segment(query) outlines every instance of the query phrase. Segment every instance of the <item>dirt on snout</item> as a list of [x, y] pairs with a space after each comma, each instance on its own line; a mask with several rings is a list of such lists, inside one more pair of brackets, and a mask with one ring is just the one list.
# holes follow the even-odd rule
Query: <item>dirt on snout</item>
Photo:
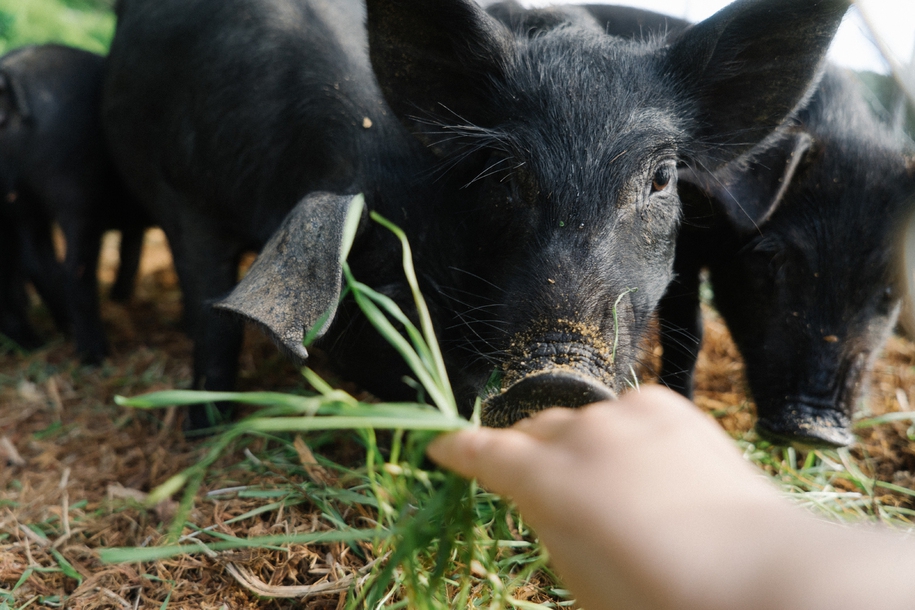
[[539, 374], [545, 370], [539, 363], [548, 364], [550, 369], [564, 370], [572, 373], [589, 374], [612, 388], [616, 384], [612, 376], [612, 355], [614, 351], [598, 328], [573, 320], [559, 319], [552, 321], [543, 321], [528, 330], [513, 337], [508, 352], [508, 358], [503, 365], [503, 387], [507, 387], [531, 375]]

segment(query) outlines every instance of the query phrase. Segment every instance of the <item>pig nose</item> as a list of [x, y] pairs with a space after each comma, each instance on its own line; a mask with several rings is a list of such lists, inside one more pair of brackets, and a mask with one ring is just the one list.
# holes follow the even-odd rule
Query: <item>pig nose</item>
[[772, 414], [761, 415], [756, 425], [757, 432], [765, 439], [777, 444], [786, 444], [830, 448], [848, 446], [856, 440], [849, 430], [851, 422], [846, 414], [835, 408], [795, 400], [788, 403]]
[[557, 406], [573, 408], [604, 400], [616, 399], [616, 395], [611, 389], [596, 379], [565, 371], [547, 371], [528, 376], [509, 387], [501, 393], [486, 400], [483, 407], [482, 418], [483, 424], [492, 427], [506, 427], [538, 411]]

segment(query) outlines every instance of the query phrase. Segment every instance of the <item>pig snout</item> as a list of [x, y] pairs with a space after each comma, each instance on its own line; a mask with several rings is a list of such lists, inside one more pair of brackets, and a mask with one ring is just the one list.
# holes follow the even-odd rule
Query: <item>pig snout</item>
[[851, 421], [847, 414], [837, 408], [832, 401], [824, 401], [802, 396], [788, 398], [777, 412], [759, 417], [755, 429], [763, 438], [779, 444], [795, 444], [813, 447], [839, 447], [851, 445], [855, 439], [849, 430]]
[[504, 374], [501, 391], [484, 399], [482, 417], [484, 425], [495, 427], [506, 427], [538, 411], [557, 406], [574, 408], [602, 400], [615, 399], [613, 366], [614, 350], [603, 339], [599, 331], [586, 329], [581, 325], [570, 325], [574, 327], [540, 333], [535, 340], [518, 339], [514, 342], [508, 359], [503, 366]]
[[855, 437], [850, 431], [852, 414], [867, 385], [866, 374], [870, 369], [875, 352], [857, 343], [851, 350], [833, 353], [834, 359], [826, 358], [820, 366], [803, 374], [803, 383], [800, 387], [788, 388], [768, 394], [761, 394], [757, 402], [758, 421], [756, 427], [757, 431], [763, 438], [779, 444], [794, 444], [811, 447], [822, 447], [826, 448], [848, 446], [855, 442]]
[[507, 427], [526, 417], [541, 410], [557, 406], [573, 408], [604, 400], [616, 399], [616, 393], [600, 381], [594, 378], [584, 376], [576, 372], [561, 370], [550, 370], [528, 376], [512, 385], [502, 392], [488, 399], [484, 404], [482, 417], [484, 425], [495, 427]]

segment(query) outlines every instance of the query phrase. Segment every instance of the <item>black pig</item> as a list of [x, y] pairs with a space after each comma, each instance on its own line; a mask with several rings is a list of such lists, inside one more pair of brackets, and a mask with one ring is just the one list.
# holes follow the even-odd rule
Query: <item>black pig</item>
[[[875, 118], [859, 92], [860, 84], [837, 68], [831, 68], [813, 99], [786, 130], [754, 151], [750, 157], [712, 176], [696, 174], [680, 176], [684, 215], [675, 261], [676, 278], [659, 307], [663, 349], [662, 382], [690, 398], [693, 392], [693, 379], [702, 331], [698, 299], [699, 270], [708, 265], [716, 301], [746, 360], [747, 375], [759, 408], [759, 431], [770, 440], [818, 445], [844, 445], [853, 441], [847, 426], [869, 365], [892, 328], [899, 300], [894, 280], [900, 226], [913, 211], [915, 195], [911, 150], [906, 151], [888, 127]], [[551, 11], [584, 11], [609, 33], [630, 38], [676, 34], [688, 26], [688, 22], [650, 11], [607, 5], [586, 5], [527, 11], [512, 1], [490, 7], [489, 11], [517, 28], [551, 28]]]
[[689, 397], [701, 333], [698, 303], [699, 268], [708, 266], [715, 302], [746, 361], [746, 373], [758, 410], [757, 430], [769, 440], [841, 447], [854, 441], [848, 427], [869, 366], [890, 333], [899, 310], [900, 296], [896, 287], [895, 253], [903, 224], [915, 207], [915, 166], [890, 127], [876, 118], [863, 98], [858, 83], [851, 75], [830, 67], [808, 106], [799, 112], [794, 125], [746, 159], [719, 172], [713, 180], [701, 179], [702, 189], [681, 192], [687, 211], [677, 248], [676, 279], [661, 305], [664, 352], [662, 380]]
[[[99, 116], [104, 58], [89, 52], [56, 44], [20, 48], [0, 58], [0, 206], [9, 226], [4, 227], [3, 276], [0, 288], [0, 319], [10, 320], [0, 330], [16, 341], [32, 347], [38, 342], [25, 317], [22, 282], [30, 279], [62, 329], [72, 326], [78, 353], [86, 363], [99, 363], [108, 351], [98, 309], [97, 267], [101, 236], [106, 229], [122, 230], [121, 267], [111, 297], [123, 300], [129, 298], [140, 255], [143, 232], [148, 223], [147, 216], [133, 203], [120, 181], [106, 149]], [[66, 252], [62, 267], [56, 259], [51, 232], [54, 221], [59, 224], [66, 240]]]
[[[237, 320], [211, 312], [207, 305], [233, 288], [240, 252], [267, 244], [246, 278], [220, 307], [241, 313], [265, 327], [292, 353], [305, 358], [302, 334], [336, 303], [340, 292], [340, 228], [351, 193], [364, 192], [369, 205], [407, 231], [459, 402], [467, 410], [496, 368], [504, 372], [503, 392], [489, 399], [485, 409], [489, 423], [506, 424], [548, 404], [576, 406], [619, 391], [650, 317], [669, 280], [680, 207], [676, 189], [678, 162], [715, 168], [769, 135], [801, 100], [847, 5], [844, 1], [742, 0], [668, 43], [636, 43], [609, 36], [588, 19], [558, 25], [538, 36], [516, 35], [469, 0], [350, 0], [125, 0], [120, 8], [104, 99], [106, 128], [124, 175], [166, 232], [172, 248], [195, 344], [195, 387], [226, 388], [233, 385], [241, 333]], [[398, 359], [345, 299], [323, 332], [322, 345], [345, 374], [384, 398], [410, 397]], [[373, 223], [364, 221], [349, 259], [355, 274], [411, 311], [395, 239]], [[205, 423], [201, 412], [192, 412], [192, 426]]]

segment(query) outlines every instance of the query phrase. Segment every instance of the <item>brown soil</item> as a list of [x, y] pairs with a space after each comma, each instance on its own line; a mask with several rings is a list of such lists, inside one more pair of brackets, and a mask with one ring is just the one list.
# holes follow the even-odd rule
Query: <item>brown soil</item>
[[[82, 584], [60, 572], [33, 572], [14, 594], [17, 607], [35, 598], [39, 608], [65, 597], [67, 608], [159, 608], [170, 595], [168, 608], [299, 608], [291, 601], [263, 601], [238, 584], [225, 568], [229, 561], [270, 585], [303, 585], [338, 579], [364, 564], [344, 545], [294, 548], [290, 554], [266, 550], [237, 552], [215, 559], [197, 555], [141, 565], [103, 565], [97, 557], [98, 548], [160, 544], [175, 505], [167, 504], [149, 512], [138, 505], [146, 493], [201, 457], [201, 442], [184, 439], [175, 411], [147, 412], [113, 406], [114, 395], [128, 396], [189, 385], [191, 344], [182, 332], [180, 295], [163, 234], [153, 230], [147, 235], [141, 272], [133, 302], [127, 307], [104, 300], [102, 314], [110, 335], [111, 357], [101, 368], [82, 367], [75, 361], [73, 347], [56, 334], [45, 312], [37, 309], [36, 324], [51, 341], [46, 348], [26, 356], [11, 354], [0, 356], [0, 589], [11, 590], [29, 567], [58, 567], [57, 552], [83, 576]], [[268, 488], [285, 479], [282, 470], [272, 474], [269, 463], [258, 468], [238, 468], [240, 450], [216, 465], [226, 469], [215, 483], [202, 489], [192, 521], [218, 525], [219, 530], [241, 537], [321, 529], [306, 509], [284, 511], [226, 526], [224, 522], [266, 503], [260, 498], [243, 499], [233, 494], [204, 498], [209, 490], [247, 485]], [[247, 337], [240, 372], [240, 390], [298, 390], [305, 385], [297, 369], [284, 360], [269, 341], [252, 332]], [[106, 241], [102, 279], [110, 284], [117, 258], [115, 241]], [[310, 608], [337, 608], [342, 598], [337, 594], [310, 601]]]
[[[246, 570], [268, 585], [307, 585], [340, 579], [365, 564], [347, 545], [293, 546], [291, 551], [250, 550], [212, 558], [200, 555], [138, 565], [103, 565], [97, 555], [98, 548], [158, 544], [175, 507], [169, 503], [147, 511], [136, 502], [147, 492], [201, 457], [200, 442], [184, 440], [175, 412], [145, 412], [113, 406], [113, 395], [135, 395], [163, 388], [188, 387], [191, 345], [180, 329], [180, 296], [162, 233], [150, 231], [134, 301], [127, 307], [104, 301], [102, 314], [108, 328], [112, 355], [102, 368], [85, 368], [74, 360], [72, 346], [55, 333], [45, 312], [36, 309], [36, 324], [51, 341], [46, 348], [28, 355], [0, 354], [0, 590], [11, 590], [29, 568], [35, 568], [13, 594], [13, 608], [33, 600], [33, 607], [102, 608], [159, 608], [167, 597], [171, 608], [293, 608], [301, 602], [261, 599], [240, 584], [228, 564]], [[224, 458], [219, 479], [202, 489], [192, 519], [239, 537], [326, 528], [305, 505], [226, 525], [226, 520], [262, 505], [265, 500], [228, 494], [206, 497], [205, 492], [244, 485], [269, 486], [287, 480], [285, 471], [265, 463], [256, 468], [239, 466], [246, 461], [239, 451]], [[743, 435], [753, 425], [753, 407], [746, 397], [740, 360], [721, 321], [710, 313], [699, 370], [697, 402], [735, 435]], [[910, 488], [915, 487], [915, 443], [905, 437], [910, 423], [896, 423], [865, 430], [852, 454], [867, 475]], [[876, 367], [868, 407], [874, 415], [907, 408], [915, 399], [915, 344], [894, 337]], [[297, 370], [282, 359], [268, 340], [249, 332], [241, 364], [240, 390], [291, 390], [305, 386]], [[343, 595], [335, 594], [309, 599], [308, 608], [342, 608]], [[881, 491], [880, 502], [915, 509], [912, 497]], [[116, 242], [106, 244], [103, 280], [110, 283]], [[62, 557], [82, 576], [82, 584], [59, 571], [40, 570], [59, 566]]]

